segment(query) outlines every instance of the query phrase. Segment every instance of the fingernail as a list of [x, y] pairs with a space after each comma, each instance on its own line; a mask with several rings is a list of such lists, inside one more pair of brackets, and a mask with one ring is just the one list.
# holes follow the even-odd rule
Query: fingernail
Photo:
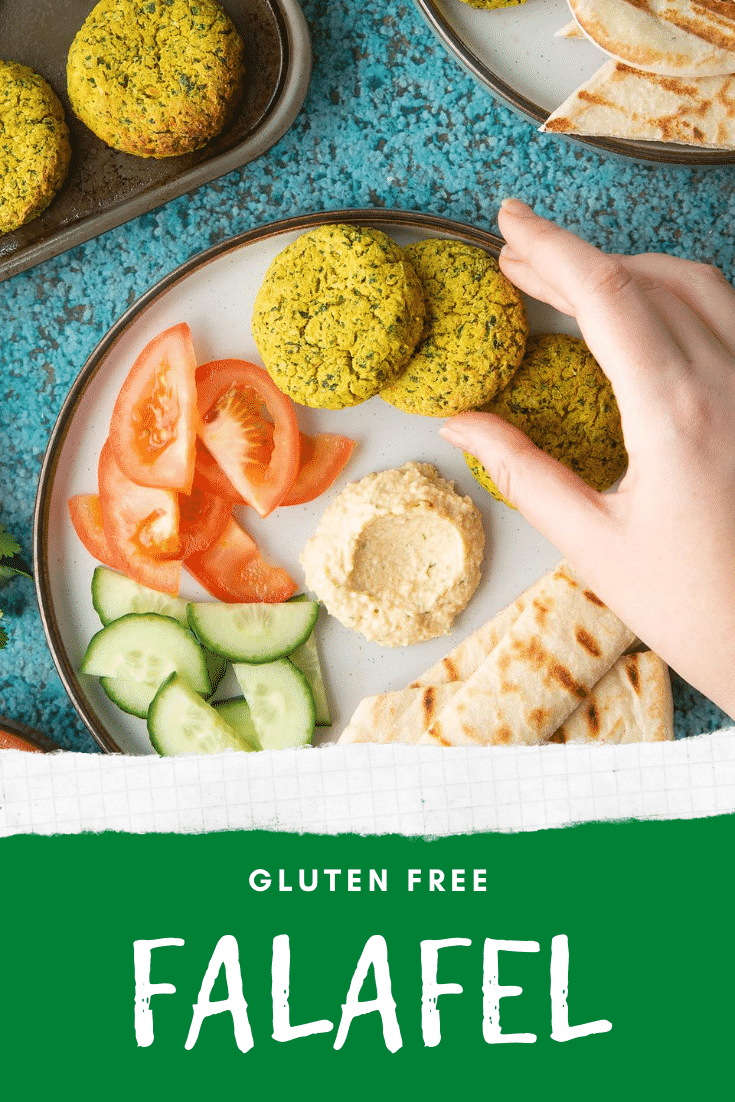
[[448, 423], [440, 428], [439, 433], [442, 437], [454, 446], [464, 448], [466, 443], [466, 439], [462, 433]]
[[501, 210], [515, 217], [526, 217], [533, 214], [531, 207], [517, 198], [510, 197], [503, 199], [501, 206]]
[[510, 245], [506, 244], [502, 247], [500, 254], [500, 258], [510, 261], [517, 261], [522, 260], [520, 256]]

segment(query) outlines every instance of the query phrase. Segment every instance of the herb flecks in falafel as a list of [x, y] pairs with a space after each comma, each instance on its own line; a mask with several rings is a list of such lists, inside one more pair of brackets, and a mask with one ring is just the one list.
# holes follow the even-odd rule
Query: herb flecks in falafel
[[254, 338], [265, 366], [278, 386], [295, 401], [311, 407], [338, 409], [355, 405], [377, 394], [406, 364], [422, 332], [425, 314], [423, 294], [418, 277], [400, 247], [381, 231], [344, 224], [321, 226], [301, 235], [272, 261], [255, 301], [252, 326]]
[[10, 61], [0, 61], [0, 234], [14, 231], [43, 212], [60, 189], [67, 174], [71, 153], [68, 131], [61, 102], [45, 80], [26, 65]]
[[[607, 490], [626, 470], [628, 459], [624, 443], [618, 406], [609, 381], [581, 339], [561, 334], [530, 336], [522, 364], [510, 382], [483, 410], [498, 415], [524, 432], [535, 445], [573, 471], [595, 490]], [[482, 464], [475, 457], [466, 455], [466, 461], [475, 479], [495, 497], [509, 505]]]
[[522, 296], [500, 271], [497, 262], [482, 249], [456, 240], [428, 239], [408, 246], [405, 251], [415, 268], [423, 287], [427, 310], [426, 323], [420, 342], [402, 374], [381, 391], [381, 397], [404, 412], [445, 418], [484, 403], [504, 387], [521, 362], [528, 332]]
[[191, 152], [205, 145], [227, 122], [242, 92], [244, 83], [243, 42], [230, 18], [214, 0], [103, 0], [90, 13], [71, 45], [67, 66], [68, 94], [76, 115], [103, 141], [113, 148], [138, 156], [160, 158]]

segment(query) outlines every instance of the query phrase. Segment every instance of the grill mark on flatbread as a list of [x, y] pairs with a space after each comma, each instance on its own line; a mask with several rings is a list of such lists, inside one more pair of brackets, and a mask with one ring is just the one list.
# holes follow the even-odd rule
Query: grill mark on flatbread
[[551, 664], [548, 671], [550, 678], [556, 681], [571, 693], [576, 696], [581, 700], [584, 700], [588, 693], [587, 689], [576, 681], [571, 673], [565, 666], [555, 660]]
[[539, 628], [543, 629], [550, 613], [551, 607], [548, 601], [541, 597], [537, 597], [531, 602], [536, 613], [535, 618]]
[[590, 736], [595, 738], [599, 735], [600, 729], [600, 719], [595, 702], [591, 701], [585, 709], [585, 712]]
[[627, 659], [625, 666], [625, 673], [635, 693], [639, 695], [641, 689], [638, 662], [635, 660], [637, 656], [633, 655]]
[[605, 607], [603, 602], [591, 591], [588, 589], [584, 589], [584, 597], [592, 603], [599, 607]]
[[559, 728], [549, 739], [548, 743], [563, 744], [567, 741], [565, 735], [563, 728]]
[[513, 731], [506, 725], [499, 727], [496, 733], [496, 742], [501, 745], [510, 745], [513, 741]]
[[582, 648], [594, 657], [600, 657], [601, 650], [597, 642], [593, 636], [583, 628], [578, 627], [575, 632], [575, 638]]
[[447, 674], [447, 680], [450, 682], [460, 680], [459, 674], [455, 665], [450, 657], [446, 657], [442, 660], [442, 664]]
[[425, 727], [428, 729], [435, 718], [436, 710], [436, 695], [433, 687], [429, 687], [423, 692], [422, 703], [422, 707]]
[[548, 709], [540, 708], [534, 708], [529, 714], [529, 724], [537, 731], [542, 731], [548, 723], [549, 715]]

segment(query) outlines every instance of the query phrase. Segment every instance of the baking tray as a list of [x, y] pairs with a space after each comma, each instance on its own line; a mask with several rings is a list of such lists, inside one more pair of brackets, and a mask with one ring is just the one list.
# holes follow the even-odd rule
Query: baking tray
[[159, 160], [135, 157], [109, 148], [73, 115], [66, 92], [66, 60], [72, 39], [95, 4], [92, 0], [68, 0], [61, 4], [48, 0], [5, 0], [0, 5], [0, 57], [29, 65], [47, 80], [63, 102], [70, 130], [73, 153], [69, 174], [63, 188], [43, 214], [15, 232], [0, 236], [0, 281], [14, 275], [258, 158], [288, 130], [306, 96], [311, 72], [311, 50], [308, 26], [296, 0], [224, 0], [223, 4], [244, 40], [246, 49], [247, 85], [240, 105], [225, 129], [202, 149], [189, 154]]

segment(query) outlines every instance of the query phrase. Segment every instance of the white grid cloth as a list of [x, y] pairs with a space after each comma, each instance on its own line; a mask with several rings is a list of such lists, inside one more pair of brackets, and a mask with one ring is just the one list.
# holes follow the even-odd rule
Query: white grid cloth
[[548, 746], [511, 748], [446, 749], [408, 746], [356, 745], [307, 750], [172, 758], [110, 756], [69, 753], [46, 755], [0, 751], [0, 837], [21, 833], [48, 834], [111, 830], [136, 833], [266, 829], [296, 832], [427, 835], [435, 836], [484, 831], [538, 830], [583, 822], [635, 818], [693, 818], [735, 811], [735, 728], [674, 742], [603, 747]]

